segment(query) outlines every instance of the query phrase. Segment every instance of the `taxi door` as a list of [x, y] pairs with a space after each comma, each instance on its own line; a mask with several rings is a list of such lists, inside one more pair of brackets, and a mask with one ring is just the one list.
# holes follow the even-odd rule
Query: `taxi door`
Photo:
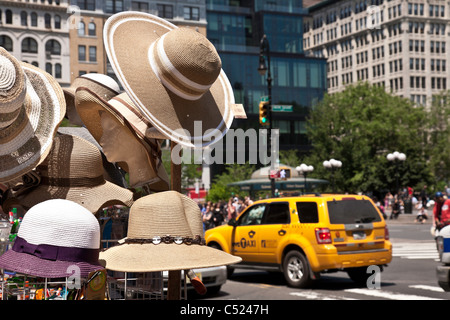
[[263, 228], [259, 235], [259, 244], [260, 261], [264, 263], [277, 263], [277, 257], [276, 253], [281, 241], [289, 235], [290, 227], [290, 217], [289, 202], [272, 202], [267, 206], [263, 220]]
[[237, 226], [233, 228], [232, 239], [232, 254], [241, 257], [244, 262], [249, 262], [258, 261], [258, 250], [259, 252], [258, 243], [259, 236], [261, 229], [261, 225], [267, 204], [257, 204], [250, 207], [241, 215], [237, 221]]

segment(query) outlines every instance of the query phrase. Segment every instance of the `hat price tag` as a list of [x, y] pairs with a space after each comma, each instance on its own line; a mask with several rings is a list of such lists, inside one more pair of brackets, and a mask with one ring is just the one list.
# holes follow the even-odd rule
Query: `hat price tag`
[[240, 119], [247, 119], [247, 116], [245, 110], [243, 106], [243, 104], [231, 104], [231, 108], [233, 113], [235, 117], [235, 118]]

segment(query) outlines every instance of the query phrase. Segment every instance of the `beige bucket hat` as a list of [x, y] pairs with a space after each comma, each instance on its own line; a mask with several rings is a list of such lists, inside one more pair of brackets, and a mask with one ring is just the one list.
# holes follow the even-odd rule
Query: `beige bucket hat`
[[76, 136], [62, 134], [55, 137], [51, 151], [48, 156], [35, 170], [39, 176], [37, 186], [30, 188], [25, 192], [15, 197], [9, 197], [3, 204], [5, 209], [19, 205], [28, 210], [39, 202], [52, 199], [67, 199], [79, 204], [95, 214], [100, 209], [113, 205], [124, 205], [130, 207], [134, 201], [134, 192], [105, 180], [101, 155], [99, 149], [88, 141]]
[[163, 19], [147, 13], [128, 11], [115, 14], [106, 21], [104, 28], [104, 41], [107, 54], [118, 80], [142, 113], [160, 133], [175, 142], [187, 147], [205, 147], [221, 139], [230, 127], [234, 117], [231, 106], [235, 103], [231, 85], [222, 68], [221, 60], [215, 48], [203, 35], [189, 28], [180, 28]]
[[154, 128], [149, 121], [143, 117], [141, 113], [126, 93], [120, 94], [107, 101], [88, 88], [79, 87], [75, 95], [76, 109], [85, 125], [94, 138], [101, 146], [104, 154], [110, 162], [115, 162], [129, 174], [129, 183], [130, 187], [148, 186], [151, 191], [169, 191], [169, 178], [161, 159], [160, 140], [146, 137], [146, 132]]
[[75, 93], [77, 88], [82, 87], [87, 87], [89, 88], [101, 97], [107, 101], [116, 95], [120, 93], [120, 87], [118, 83], [111, 77], [107, 75], [96, 73], [88, 73], [75, 78], [70, 87], [64, 88], [63, 89], [67, 107], [66, 114], [67, 119], [74, 125], [83, 126], [83, 123], [79, 116], [75, 107]]
[[51, 149], [53, 138], [64, 116], [66, 108], [63, 91], [61, 87], [52, 76], [44, 71], [29, 64], [20, 62], [5, 49], [0, 46], [0, 182], [4, 183], [19, 178], [24, 174], [30, 171], [43, 161]]
[[163, 271], [184, 270], [234, 264], [239, 262], [243, 259], [205, 245], [201, 213], [199, 208], [195, 201], [175, 191], [167, 191], [145, 196], [135, 201], [130, 210], [127, 237], [119, 241], [119, 245], [110, 248], [100, 253], [99, 261], [107, 268], [114, 271], [131, 272], [142, 272]]

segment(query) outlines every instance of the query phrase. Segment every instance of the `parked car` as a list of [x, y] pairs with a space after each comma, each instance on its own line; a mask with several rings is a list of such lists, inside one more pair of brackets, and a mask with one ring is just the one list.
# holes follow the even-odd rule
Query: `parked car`
[[230, 220], [228, 224], [207, 230], [205, 234], [207, 245], [223, 250], [228, 253], [241, 257], [244, 261], [227, 269], [230, 275], [234, 268], [249, 268], [283, 272], [288, 285], [299, 288], [308, 286], [324, 272], [346, 271], [353, 281], [366, 283], [371, 274], [368, 270], [368, 266], [375, 266], [381, 271], [392, 259], [392, 248], [386, 223], [380, 211], [369, 197], [360, 195], [317, 194], [297, 197], [267, 199], [254, 202], [234, 220]]

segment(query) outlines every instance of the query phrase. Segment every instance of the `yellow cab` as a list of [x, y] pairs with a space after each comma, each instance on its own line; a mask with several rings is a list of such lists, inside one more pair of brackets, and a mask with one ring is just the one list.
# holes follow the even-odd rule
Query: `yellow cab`
[[334, 194], [315, 194], [296, 197], [274, 198], [257, 201], [247, 208], [235, 219], [230, 220], [227, 224], [205, 231], [205, 238], [208, 245], [242, 258], [242, 262], [229, 268], [229, 274], [236, 268], [248, 268], [282, 272], [289, 286], [300, 288], [307, 287], [323, 273], [345, 271], [355, 282], [366, 283], [373, 272], [380, 271], [392, 260], [392, 248], [386, 223], [381, 213], [370, 198], [362, 195]]

